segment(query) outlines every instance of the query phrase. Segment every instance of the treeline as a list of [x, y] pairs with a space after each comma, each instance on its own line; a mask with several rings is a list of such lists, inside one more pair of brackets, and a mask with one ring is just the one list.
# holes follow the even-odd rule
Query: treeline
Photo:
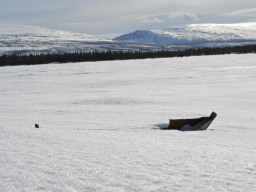
[[40, 54], [18, 55], [15, 54], [11, 55], [0, 55], [0, 66], [30, 65], [42, 64], [55, 63], [80, 62], [93, 61], [121, 60], [136, 59], [155, 58], [178, 57], [190, 56], [209, 55], [217, 55], [235, 53], [239, 54], [248, 53], [256, 53], [256, 45], [247, 45], [245, 46], [224, 47], [210, 48], [206, 48], [188, 49], [176, 51], [165, 50], [149, 51], [110, 51], [100, 52], [96, 51], [90, 52], [60, 53]]

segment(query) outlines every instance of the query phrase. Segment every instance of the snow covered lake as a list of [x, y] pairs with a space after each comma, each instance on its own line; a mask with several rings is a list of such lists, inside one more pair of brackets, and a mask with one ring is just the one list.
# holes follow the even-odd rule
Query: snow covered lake
[[[256, 54], [233, 55], [137, 60], [59, 64], [31, 66], [0, 67], [0, 192], [31, 191], [110, 191], [158, 191], [256, 191]], [[198, 132], [162, 131], [156, 128], [167, 126], [170, 118], [194, 118], [209, 115], [214, 110], [218, 115], [207, 130]], [[40, 129], [33, 128], [35, 123], [39, 123]]]

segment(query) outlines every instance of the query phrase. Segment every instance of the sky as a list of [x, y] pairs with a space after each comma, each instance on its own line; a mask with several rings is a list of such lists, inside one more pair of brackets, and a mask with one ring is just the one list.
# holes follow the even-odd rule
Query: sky
[[132, 32], [136, 30], [143, 30], [162, 29], [174, 26], [178, 26], [187, 24], [208, 23], [229, 23], [256, 22], [256, 0], [245, 0], [241, 1], [235, 0], [150, 0], [63, 0], [0, 0], [0, 24], [13, 24], [37, 26], [74, 32], [79, 32], [93, 35], [106, 34], [120, 34]]

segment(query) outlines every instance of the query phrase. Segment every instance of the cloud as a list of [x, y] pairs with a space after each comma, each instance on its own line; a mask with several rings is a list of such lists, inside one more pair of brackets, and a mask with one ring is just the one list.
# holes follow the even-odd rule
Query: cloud
[[58, 25], [69, 26], [86, 26], [92, 24], [88, 22], [73, 22], [75, 23], [69, 22], [71, 23], [62, 23]]
[[139, 17], [138, 19], [140, 23], [149, 24], [155, 24], [166, 23], [171, 20], [173, 21], [180, 22], [192, 22], [199, 21], [199, 19], [196, 14], [187, 13], [183, 12], [175, 12], [170, 14], [168, 13], [163, 13], [147, 15]]
[[158, 18], [146, 18], [142, 20], [139, 22], [144, 23], [149, 23], [147, 24], [154, 23], [162, 23], [165, 21]]
[[231, 22], [231, 23], [235, 21], [236, 22], [256, 22], [256, 8], [252, 8], [250, 9], [245, 9], [239, 10], [228, 12], [223, 13], [219, 15], [219, 16], [223, 18], [224, 22], [226, 20], [227, 22]]
[[[256, 21], [256, 0], [244, 0], [243, 2], [231, 0], [194, 0], [190, 1], [184, 0], [132, 0], [77, 0], [73, 1], [67, 0], [9, 0], [1, 0], [0, 13], [0, 23], [34, 25], [45, 27], [56, 28], [62, 30], [81, 32], [90, 34], [109, 33], [117, 33], [135, 30], [139, 28], [146, 29], [159, 29], [171, 26], [205, 22], [224, 23], [245, 22]], [[239, 10], [242, 6], [245, 10]]]
[[189, 13], [173, 13], [169, 15], [168, 18], [172, 20], [177, 20], [185, 22], [195, 21], [199, 21], [199, 17], [198, 19], [197, 15]]
[[241, 16], [246, 17], [255, 16], [256, 14], [256, 8], [251, 8], [253, 9], [246, 9], [234, 11], [232, 12], [224, 13], [224, 15], [229, 16], [239, 17]]

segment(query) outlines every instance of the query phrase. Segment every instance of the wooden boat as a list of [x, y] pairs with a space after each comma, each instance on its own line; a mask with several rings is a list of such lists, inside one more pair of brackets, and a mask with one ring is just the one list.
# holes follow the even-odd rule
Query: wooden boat
[[170, 119], [169, 122], [169, 126], [166, 128], [160, 128], [163, 130], [172, 130], [189, 131], [199, 131], [206, 130], [215, 118], [218, 115], [214, 112], [213, 111], [209, 117], [204, 117], [192, 119]]

